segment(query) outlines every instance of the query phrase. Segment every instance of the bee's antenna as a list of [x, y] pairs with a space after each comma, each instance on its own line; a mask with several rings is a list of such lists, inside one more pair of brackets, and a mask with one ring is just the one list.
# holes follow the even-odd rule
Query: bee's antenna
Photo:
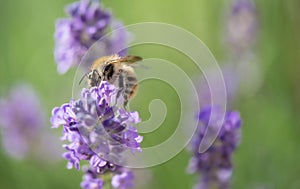
[[86, 76], [90, 73], [89, 72], [85, 74], [84, 74], [81, 79], [80, 78], [79, 85], [80, 85], [84, 78], [84, 77], [88, 77]]

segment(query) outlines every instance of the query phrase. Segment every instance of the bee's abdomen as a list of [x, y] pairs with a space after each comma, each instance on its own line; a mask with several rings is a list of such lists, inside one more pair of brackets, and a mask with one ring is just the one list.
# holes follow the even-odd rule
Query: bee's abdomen
[[130, 99], [134, 97], [136, 93], [138, 84], [137, 77], [136, 78], [135, 74], [131, 74], [133, 73], [129, 74], [128, 74], [126, 78], [126, 90], [123, 92], [125, 92], [125, 96], [126, 94], [129, 98]]
[[136, 83], [137, 82], [137, 78], [134, 76], [128, 76], [127, 79], [128, 82]]
[[135, 84], [132, 88], [132, 89], [129, 94], [129, 99], [130, 99], [134, 98], [137, 92], [138, 88], [138, 84]]
[[122, 94], [124, 99], [124, 107], [127, 105], [128, 101], [134, 97], [136, 93], [138, 84], [138, 81], [136, 76], [132, 68], [128, 66], [125, 66], [117, 70], [115, 76], [117, 76], [116, 80], [114, 81], [114, 85], [117, 86], [118, 89], [117, 98]]

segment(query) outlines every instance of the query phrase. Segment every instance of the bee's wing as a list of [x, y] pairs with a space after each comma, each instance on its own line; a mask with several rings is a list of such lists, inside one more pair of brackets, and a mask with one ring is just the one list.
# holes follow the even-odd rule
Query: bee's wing
[[139, 56], [135, 56], [127, 55], [129, 56], [121, 57], [119, 60], [119, 62], [123, 62], [129, 64], [131, 64], [142, 60], [143, 59]]
[[117, 55], [111, 55], [113, 56], [108, 56], [100, 58], [96, 61], [94, 62], [93, 66], [96, 67], [101, 63], [104, 62], [106, 62], [106, 64], [113, 64], [122, 63], [120, 62], [127, 64], [132, 64], [134, 63], [142, 60], [142, 58], [138, 56], [133, 56], [129, 55], [124, 57], [117, 57]]

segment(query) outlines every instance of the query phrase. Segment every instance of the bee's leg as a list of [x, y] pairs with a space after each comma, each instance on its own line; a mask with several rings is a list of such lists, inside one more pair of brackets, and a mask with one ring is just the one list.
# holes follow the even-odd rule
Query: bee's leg
[[128, 72], [125, 72], [124, 75], [125, 86], [123, 94], [124, 101], [123, 106], [123, 107], [125, 110], [127, 106], [129, 101], [130, 87], [131, 89], [132, 85], [128, 80]]
[[124, 95], [124, 100], [123, 107], [125, 110], [128, 104], [128, 100], [129, 102], [128, 98], [129, 99], [127, 95]]
[[118, 79], [118, 83], [119, 81], [118, 86], [119, 86], [118, 89], [116, 97], [116, 101], [115, 104], [117, 104], [117, 102], [121, 94], [123, 93], [124, 89], [124, 79], [121, 69], [120, 72]]

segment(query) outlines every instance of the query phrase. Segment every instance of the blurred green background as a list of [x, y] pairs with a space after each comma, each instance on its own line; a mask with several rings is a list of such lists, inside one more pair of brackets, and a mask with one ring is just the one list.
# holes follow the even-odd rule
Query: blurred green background
[[[300, 27], [299, 0], [265, 0], [257, 1], [260, 32], [258, 44], [256, 48], [257, 58], [263, 72], [263, 84], [255, 94], [247, 98], [241, 98], [234, 108], [240, 111], [243, 119], [242, 142], [234, 157], [233, 189], [289, 188], [294, 189], [300, 188], [300, 151], [299, 147], [300, 139], [299, 115], [300, 109], [300, 87], [298, 83], [300, 79]], [[55, 20], [60, 17], [65, 17], [64, 6], [72, 1], [62, 0], [56, 1], [44, 0], [8, 1], [0, 0], [0, 96], [5, 95], [12, 85], [21, 81], [31, 83], [41, 96], [43, 106], [47, 111], [47, 117], [50, 117], [52, 108], [68, 101], [71, 97], [72, 83], [75, 70], [70, 71], [64, 75], [58, 75], [53, 57]], [[104, 0], [104, 5], [112, 9], [116, 18], [120, 19], [126, 24], [149, 21], [162, 22], [176, 25], [185, 28], [203, 40], [218, 60], [222, 60], [226, 55], [221, 36], [224, 12], [228, 7], [228, 1], [202, 0], [177, 1], [171, 0], [160, 1], [156, 0], [147, 1], [133, 0]], [[0, 189], [18, 188], [80, 188], [82, 172], [65, 169], [66, 160], [62, 160], [56, 164], [43, 164], [28, 158], [23, 161], [13, 160], [1, 150], [0, 155]], [[148, 105], [152, 98], [162, 98], [168, 108], [168, 116], [162, 127], [154, 133], [145, 136], [145, 146], [156, 144], [170, 136], [177, 122], [179, 102], [174, 90], [164, 83], [154, 82], [141, 84], [139, 95], [132, 103], [132, 108], [140, 111], [141, 117], [146, 120], [149, 116]], [[196, 181], [196, 177], [185, 174], [189, 158], [188, 151], [183, 151], [177, 156], [163, 164], [149, 169], [138, 176], [139, 182], [143, 184], [137, 188], [179, 189], [191, 188]], [[192, 69], [181, 63], [183, 59], [180, 54], [172, 53], [166, 49], [162, 51], [155, 47], [134, 47], [129, 53], [147, 57], [162, 57], [177, 64], [190, 74], [194, 74]], [[164, 92], [154, 94], [148, 89], [148, 85], [166, 88]], [[60, 136], [61, 131], [48, 130]]]

